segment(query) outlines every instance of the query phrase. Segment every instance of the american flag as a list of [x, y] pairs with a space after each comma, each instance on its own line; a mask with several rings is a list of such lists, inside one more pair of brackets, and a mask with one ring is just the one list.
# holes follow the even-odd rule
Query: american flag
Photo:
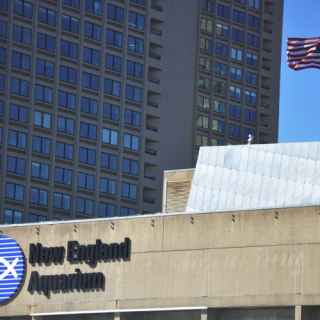
[[288, 38], [288, 48], [287, 52], [288, 62], [289, 67], [295, 70], [302, 70], [308, 68], [320, 68], [320, 37], [315, 37], [313, 38]]

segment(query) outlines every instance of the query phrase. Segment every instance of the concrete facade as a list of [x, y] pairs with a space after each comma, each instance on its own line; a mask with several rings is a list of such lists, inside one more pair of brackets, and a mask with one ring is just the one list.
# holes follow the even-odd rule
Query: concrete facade
[[[148, 312], [189, 310], [195, 314], [195, 318], [224, 319], [231, 319], [238, 313], [241, 319], [246, 319], [250, 312], [256, 314], [252, 319], [283, 319], [290, 320], [305, 312], [305, 320], [313, 319], [319, 311], [320, 299], [320, 274], [318, 270], [320, 262], [320, 212], [318, 207], [307, 207], [243, 212], [164, 215], [58, 223], [49, 223], [18, 226], [0, 226], [0, 232], [15, 239], [20, 245], [28, 259], [29, 244], [38, 242], [47, 247], [66, 246], [67, 241], [76, 240], [83, 244], [93, 244], [98, 238], [107, 243], [120, 242], [127, 236], [132, 242], [132, 254], [129, 261], [119, 261], [100, 263], [95, 267], [94, 272], [104, 272], [106, 279], [105, 291], [96, 292], [51, 293], [50, 299], [39, 293], [30, 294], [27, 290], [30, 275], [32, 271], [37, 271], [42, 275], [72, 273], [77, 268], [84, 272], [93, 270], [88, 264], [71, 265], [66, 261], [63, 265], [39, 266], [31, 266], [27, 261], [27, 274], [25, 283], [21, 291], [13, 301], [0, 307], [0, 316], [30, 316], [39, 317], [77, 313], [81, 314], [110, 313], [126, 318], [137, 317], [137, 314], [130, 316], [131, 312], [143, 312], [144, 316]], [[257, 314], [273, 311], [274, 317]]]

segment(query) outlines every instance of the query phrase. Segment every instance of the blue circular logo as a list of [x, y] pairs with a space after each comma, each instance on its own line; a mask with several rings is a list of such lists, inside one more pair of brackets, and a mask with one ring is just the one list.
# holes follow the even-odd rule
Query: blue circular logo
[[15, 240], [5, 235], [0, 234], [0, 303], [6, 303], [15, 297], [24, 281], [25, 275], [26, 266], [25, 261], [25, 257], [23, 251]]

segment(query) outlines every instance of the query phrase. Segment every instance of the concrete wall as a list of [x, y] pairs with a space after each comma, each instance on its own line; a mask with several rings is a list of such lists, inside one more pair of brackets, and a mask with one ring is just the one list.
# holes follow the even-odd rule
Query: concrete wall
[[65, 261], [64, 265], [33, 267], [28, 264], [26, 281], [19, 295], [10, 303], [0, 307], [0, 316], [28, 315], [33, 313], [123, 309], [204, 306], [211, 308], [292, 306], [297, 305], [320, 305], [320, 207], [288, 209], [225, 213], [165, 215], [139, 217], [121, 219], [21, 226], [0, 226], [0, 232], [16, 239], [23, 249], [28, 258], [29, 243], [41, 242], [45, 246], [65, 246], [67, 241], [75, 239], [84, 244], [94, 243], [98, 238], [107, 243], [123, 241], [124, 237], [130, 237], [132, 241], [132, 253], [131, 260], [105, 263], [100, 263], [94, 270], [103, 272], [106, 277], [106, 288], [104, 292], [54, 293], [49, 299], [36, 293], [32, 295], [26, 290], [31, 271], [36, 270], [41, 274], [50, 274], [73, 273], [77, 266], [84, 272], [93, 270], [87, 265], [71, 265]]

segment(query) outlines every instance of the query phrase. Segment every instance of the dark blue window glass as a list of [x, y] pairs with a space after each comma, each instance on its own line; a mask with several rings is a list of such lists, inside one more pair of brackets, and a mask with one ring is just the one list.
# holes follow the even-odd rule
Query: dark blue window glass
[[120, 214], [122, 216], [128, 216], [137, 215], [137, 210], [133, 208], [121, 207]]
[[245, 39], [245, 33], [244, 31], [233, 27], [232, 30], [232, 41], [238, 43], [242, 43], [240, 44], [244, 43]]
[[131, 175], [138, 176], [139, 174], [139, 162], [136, 160], [125, 158], [123, 158], [122, 165], [122, 172], [126, 174]]
[[109, 120], [117, 122], [120, 120], [120, 106], [109, 103], [104, 103], [103, 106], [103, 118]]
[[253, 29], [258, 32], [260, 31], [260, 18], [252, 15], [250, 14], [248, 14], [248, 27]]
[[96, 115], [98, 110], [98, 101], [94, 99], [87, 97], [81, 97], [81, 111], [87, 113], [91, 114]]
[[81, 8], [80, 7], [80, 0], [64, 0], [62, 1], [63, 5], [63, 6], [67, 6], [77, 9]]
[[128, 51], [140, 54], [143, 54], [144, 52], [144, 40], [140, 38], [132, 36], [128, 36]]
[[106, 56], [106, 65], [105, 65], [107, 70], [109, 70], [113, 71], [117, 73], [121, 73], [122, 67], [122, 58], [118, 56], [111, 54], [107, 53]]
[[61, 90], [59, 90], [58, 99], [59, 106], [69, 109], [74, 110], [76, 107], [77, 102], [77, 98], [75, 94]]
[[68, 160], [72, 160], [73, 158], [73, 146], [74, 145], [56, 141], [55, 147], [56, 145], [55, 153], [56, 157]]
[[0, 75], [0, 91], [4, 91], [6, 87], [6, 76], [1, 74]]
[[32, 189], [31, 187], [31, 197], [30, 202], [34, 205], [40, 206], [44, 206], [44, 207], [48, 206], [48, 191], [43, 189], [33, 187]]
[[54, 63], [47, 60], [38, 58], [36, 61], [36, 74], [42, 76], [52, 79], [54, 76]]
[[245, 109], [245, 114], [244, 112], [245, 116], [245, 122], [251, 123], [255, 123], [256, 121], [257, 116], [255, 115], [257, 114], [255, 110]]
[[95, 211], [95, 202], [92, 200], [79, 197], [76, 200], [76, 211], [81, 214], [91, 216], [93, 216]]
[[79, 160], [82, 164], [83, 163], [90, 165], [96, 165], [96, 151], [97, 150], [84, 147], [80, 147], [79, 150]]
[[230, 105], [229, 108], [229, 117], [230, 119], [239, 120], [241, 119], [241, 107], [238, 105]]
[[140, 63], [134, 61], [128, 60], [127, 61], [127, 75], [130, 76], [141, 79], [145, 78], [144, 77], [144, 65]]
[[31, 176], [38, 179], [44, 180], [48, 180], [49, 178], [49, 165], [47, 164], [33, 161], [31, 164]]
[[[6, 22], [1, 20], [0, 21], [0, 38], [5, 39], [7, 39], [8, 35], [8, 27]], [[19, 40], [18, 42], [20, 42]]]
[[11, 104], [10, 107], [10, 114], [9, 116], [10, 120], [13, 120], [25, 123], [28, 122], [29, 116], [29, 110], [27, 107], [18, 105], [16, 104]]
[[121, 196], [124, 198], [131, 200], [136, 200], [137, 198], [137, 185], [125, 182], [123, 182], [122, 185], [121, 192]]
[[17, 184], [13, 183], [6, 183], [6, 198], [17, 201], [24, 201], [25, 189], [26, 188], [22, 185]]
[[6, 49], [2, 47], [0, 47], [0, 65], [6, 65]]
[[215, 53], [219, 56], [224, 57], [228, 57], [229, 53], [229, 46], [225, 44], [220, 42], [216, 42]]
[[37, 136], [33, 136], [32, 139], [32, 151], [35, 152], [46, 155], [49, 155], [51, 150], [51, 140], [48, 138]]
[[101, 16], [103, 12], [103, 4], [102, 0], [85, 0], [85, 11], [88, 13], [95, 15]]
[[0, 116], [1, 118], [4, 114], [5, 106], [5, 102], [1, 100], [0, 101]]
[[67, 82], [73, 84], [77, 84], [78, 77], [78, 73], [76, 69], [68, 66], [61, 65], [59, 71], [59, 75], [60, 81], [62, 81]]
[[55, 182], [66, 185], [71, 185], [72, 183], [73, 171], [69, 169], [58, 167], [56, 167], [54, 173], [54, 178]]
[[118, 48], [122, 48], [123, 46], [123, 34], [120, 32], [114, 30], [108, 29], [107, 28], [106, 35], [106, 41], [107, 45], [113, 46]]
[[117, 183], [115, 180], [108, 178], [101, 178], [100, 181], [100, 192], [104, 194], [115, 195], [116, 195], [117, 191]]
[[132, 85], [127, 84], [126, 87], [126, 99], [127, 99], [134, 102], [139, 103], [143, 101], [144, 92], [143, 88], [136, 87]]
[[78, 59], [79, 55], [79, 48], [78, 44], [65, 40], [61, 40], [60, 47], [60, 52], [63, 57], [67, 57], [73, 59]]
[[88, 139], [95, 140], [97, 139], [97, 127], [96, 125], [84, 122], [80, 122], [80, 137]]
[[53, 195], [53, 207], [56, 209], [69, 211], [71, 207], [71, 196], [64, 193], [55, 192]]
[[[29, 83], [28, 81], [16, 78], [11, 78], [10, 89], [11, 93], [17, 95], [25, 97], [29, 97], [30, 88]], [[1, 84], [0, 86], [1, 88]]]
[[217, 16], [228, 20], [230, 19], [230, 6], [228, 5], [226, 5], [218, 3], [216, 7], [216, 12]]
[[248, 33], [247, 34], [247, 45], [251, 46], [255, 48], [259, 48], [260, 46], [260, 37], [254, 34]]
[[116, 172], [118, 169], [118, 156], [113, 154], [101, 152], [101, 168], [104, 169], [109, 170], [113, 172]]
[[144, 30], [145, 28], [145, 16], [136, 12], [132, 11], [129, 11], [129, 20], [128, 22], [129, 26], [135, 28], [139, 30]]
[[0, 0], [0, 12], [7, 12], [8, 10], [9, 4], [9, 0]]
[[145, 6], [145, 2], [146, 4], [145, 0], [130, 0], [130, 3], [142, 6]]
[[25, 149], [27, 145], [27, 135], [26, 133], [14, 130], [8, 130], [8, 145], [17, 148], [21, 149]]
[[124, 116], [124, 120], [126, 124], [136, 127], [141, 127], [141, 113], [130, 109], [125, 109]]
[[55, 54], [56, 46], [56, 41], [55, 37], [44, 33], [37, 33], [37, 48], [41, 49], [53, 54], [54, 52]]
[[128, 133], [124, 133], [123, 136], [123, 145], [124, 147], [133, 151], [139, 151], [140, 145], [140, 139], [139, 137]]
[[100, 203], [99, 205], [99, 209], [98, 216], [101, 217], [112, 217], [117, 216], [117, 206], [113, 204], [107, 203]]
[[93, 175], [80, 172], [78, 174], [78, 179], [77, 185], [79, 188], [86, 189], [90, 191], [94, 191], [95, 189], [95, 176]]
[[115, 80], [109, 79], [104, 79], [104, 93], [108, 95], [119, 97], [120, 97], [121, 93], [121, 82]]
[[238, 125], [233, 124], [229, 124], [228, 126], [229, 136], [231, 138], [237, 139], [241, 138], [241, 127]]
[[90, 64], [97, 67], [100, 67], [101, 63], [101, 55], [100, 51], [92, 48], [84, 47], [83, 52], [83, 60], [85, 63]]
[[25, 159], [12, 156], [8, 156], [7, 159], [7, 172], [12, 173], [16, 175], [23, 176], [25, 176], [26, 168], [26, 161]]
[[17, 51], [12, 51], [12, 57], [11, 61], [12, 63], [12, 68], [21, 69], [21, 70], [30, 71], [31, 69], [31, 56], [27, 54], [22, 53]]
[[232, 18], [233, 22], [238, 23], [244, 25], [246, 22], [246, 13], [242, 11], [235, 9], [233, 11]]
[[71, 135], [74, 135], [74, 131], [75, 123], [73, 119], [62, 116], [59, 116], [57, 119], [57, 130], [60, 132]]
[[80, 30], [80, 20], [77, 18], [70, 16], [66, 15], [62, 15], [62, 19], [61, 23], [62, 25], [62, 29], [69, 32], [78, 34]]
[[26, 18], [32, 19], [33, 7], [32, 3], [28, 1], [24, 0], [15, 0], [14, 3], [14, 13], [18, 15], [22, 16]]
[[35, 86], [34, 96], [35, 94], [35, 99], [36, 101], [45, 103], [52, 104], [53, 102], [53, 89], [49, 87], [37, 84]]
[[[13, 35], [13, 40], [18, 43], [26, 44], [27, 45], [31, 45], [32, 43], [32, 30], [29, 28], [17, 25], [13, 25], [13, 31], [12, 29]], [[1, 30], [1, 26], [0, 29]], [[1, 31], [0, 32], [1, 34]]]
[[124, 21], [124, 8], [117, 6], [116, 6], [112, 4], [108, 4], [107, 7], [107, 18], [111, 20], [116, 22], [121, 23]]
[[50, 25], [55, 27], [57, 22], [56, 11], [53, 10], [48, 8], [43, 7], [39, 7], [38, 12], [38, 21], [42, 23]]
[[83, 72], [82, 75], [82, 88], [91, 89], [89, 90], [99, 91], [100, 87], [100, 77], [97, 75], [86, 72]]
[[85, 21], [84, 26], [84, 31], [85, 37], [98, 41], [101, 41], [102, 39], [102, 27], [98, 25], [88, 21]]

